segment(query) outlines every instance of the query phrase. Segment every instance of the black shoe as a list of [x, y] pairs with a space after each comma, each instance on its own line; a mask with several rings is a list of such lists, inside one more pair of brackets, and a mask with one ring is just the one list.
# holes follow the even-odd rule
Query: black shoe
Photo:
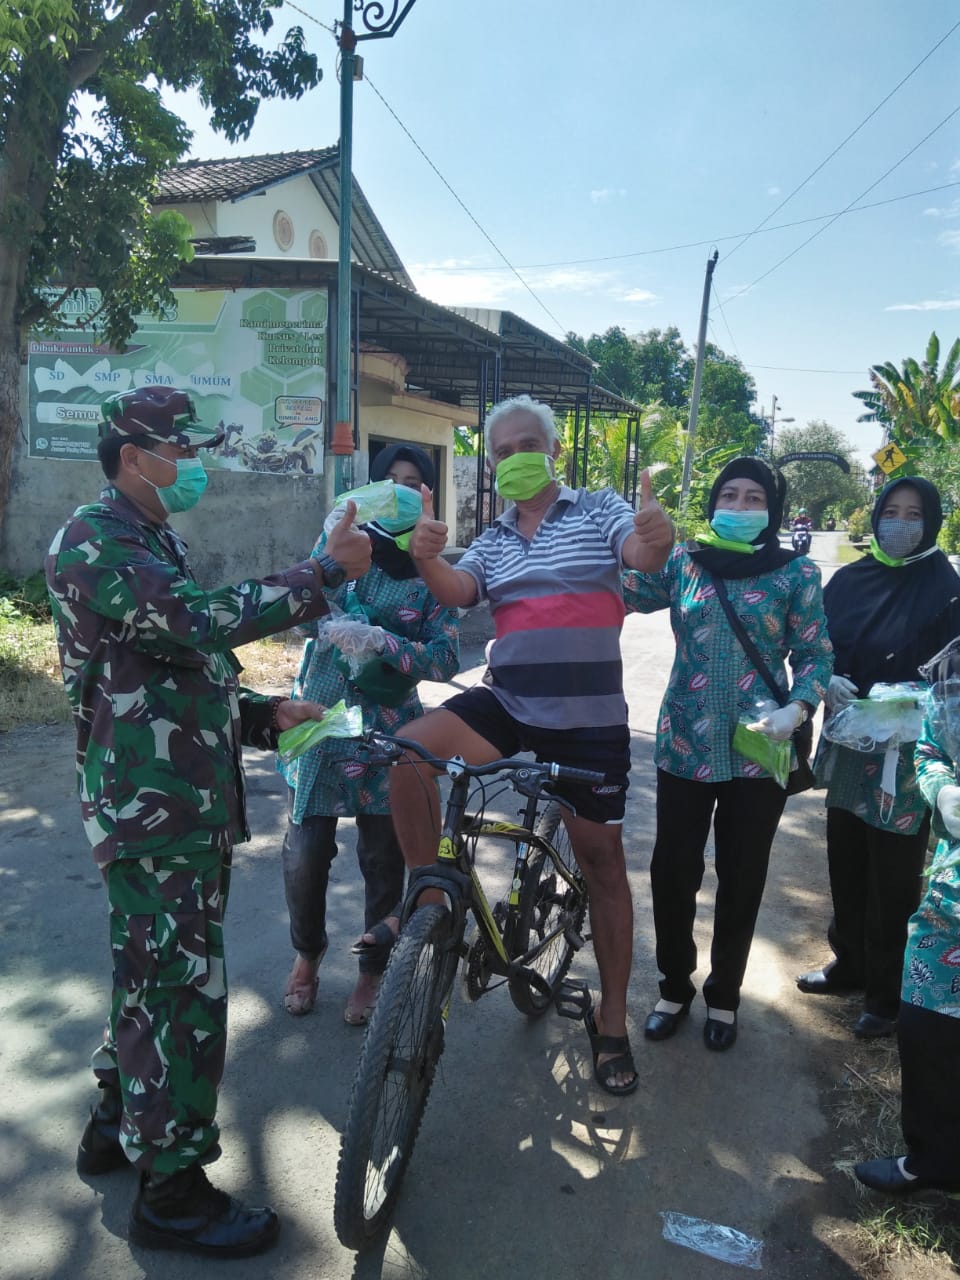
[[691, 1001], [687, 1001], [678, 1011], [673, 1012], [654, 1010], [647, 1016], [644, 1026], [644, 1035], [646, 1039], [656, 1041], [664, 1040], [673, 1036], [678, 1029], [681, 1019], [689, 1014]]
[[703, 1036], [705, 1045], [708, 1049], [720, 1052], [728, 1050], [735, 1044], [738, 1033], [736, 1015], [733, 1023], [727, 1023], [708, 1017], [704, 1025]]
[[854, 1026], [854, 1033], [857, 1038], [864, 1039], [870, 1039], [890, 1036], [895, 1033], [898, 1020], [894, 1017], [886, 1017], [868, 1012], [863, 1012]]
[[132, 1168], [121, 1147], [119, 1137], [120, 1124], [122, 1116], [122, 1099], [118, 1089], [101, 1084], [101, 1098], [96, 1108], [92, 1110], [78, 1147], [76, 1165], [78, 1173], [85, 1176], [97, 1176], [123, 1168]]
[[809, 994], [840, 995], [862, 990], [864, 986], [863, 982], [845, 980], [842, 975], [836, 972], [837, 964], [830, 964], [821, 969], [799, 975], [795, 981], [800, 991]]
[[279, 1231], [279, 1219], [271, 1208], [249, 1208], [212, 1186], [200, 1165], [195, 1165], [156, 1184], [143, 1175], [140, 1192], [132, 1207], [129, 1225], [130, 1242], [145, 1248], [178, 1250], [207, 1256], [237, 1257], [255, 1254], [272, 1244]]
[[854, 1170], [856, 1177], [865, 1185], [874, 1190], [893, 1196], [905, 1196], [924, 1189], [935, 1189], [935, 1185], [922, 1177], [908, 1178], [901, 1172], [898, 1156], [889, 1156], [855, 1164]]

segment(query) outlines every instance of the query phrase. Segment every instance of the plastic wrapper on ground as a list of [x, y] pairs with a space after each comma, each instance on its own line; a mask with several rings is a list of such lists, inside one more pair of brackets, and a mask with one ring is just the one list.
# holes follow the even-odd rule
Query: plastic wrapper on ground
[[660, 1211], [663, 1219], [663, 1238], [670, 1242], [724, 1262], [756, 1270], [762, 1269], [762, 1241], [750, 1237], [733, 1228], [670, 1211]]

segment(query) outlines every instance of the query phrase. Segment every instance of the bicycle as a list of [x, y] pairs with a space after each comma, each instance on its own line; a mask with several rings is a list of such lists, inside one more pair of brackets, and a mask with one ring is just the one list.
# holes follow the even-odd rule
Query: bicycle
[[[463, 991], [470, 1001], [505, 983], [516, 1009], [534, 1019], [555, 1005], [565, 1016], [582, 1017], [590, 994], [564, 981], [574, 954], [588, 940], [581, 932], [587, 906], [587, 890], [562, 823], [560, 806], [545, 788], [552, 780], [601, 785], [603, 773], [512, 758], [472, 767], [459, 758], [439, 760], [415, 742], [371, 732], [367, 737], [373, 762], [397, 765], [408, 750], [446, 774], [451, 781], [435, 863], [412, 870], [401, 913], [401, 925], [365, 1035], [349, 1099], [336, 1180], [334, 1218], [337, 1235], [344, 1246], [361, 1251], [388, 1224], [411, 1156], [440, 1056], [457, 968], [463, 961]], [[490, 906], [474, 864], [479, 839], [500, 840], [515, 847], [514, 870], [506, 897]], [[519, 823], [487, 819], [483, 814], [489, 801], [482, 779], [493, 774], [504, 784], [495, 795], [511, 787], [527, 798]], [[448, 905], [419, 904], [427, 889], [441, 890]], [[475, 781], [482, 802], [477, 813], [466, 813]], [[465, 941], [468, 912], [474, 917], [475, 931], [470, 943]]]

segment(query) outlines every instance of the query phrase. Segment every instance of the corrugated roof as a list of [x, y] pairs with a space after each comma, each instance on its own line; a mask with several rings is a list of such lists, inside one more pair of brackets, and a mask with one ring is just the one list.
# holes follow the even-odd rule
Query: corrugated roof
[[[237, 202], [297, 177], [308, 174], [321, 199], [335, 220], [339, 222], [339, 147], [333, 146], [323, 149], [189, 162], [174, 166], [163, 175], [157, 205], [224, 201]], [[415, 291], [415, 287], [399, 256], [359, 185], [353, 176], [351, 243], [354, 257], [362, 265], [385, 274], [404, 287]]]
[[254, 156], [190, 161], [174, 166], [163, 175], [161, 182], [161, 195], [157, 203], [180, 203], [215, 200], [232, 201], [238, 200], [337, 160], [339, 148], [333, 146], [321, 149]]

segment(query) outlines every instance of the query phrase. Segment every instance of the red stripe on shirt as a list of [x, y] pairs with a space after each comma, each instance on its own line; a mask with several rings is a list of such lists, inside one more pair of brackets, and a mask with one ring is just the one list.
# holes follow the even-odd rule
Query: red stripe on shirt
[[501, 606], [494, 611], [494, 619], [497, 638], [519, 631], [568, 628], [621, 628], [625, 615], [625, 609], [621, 597], [608, 591], [581, 594], [557, 594], [528, 598]]

